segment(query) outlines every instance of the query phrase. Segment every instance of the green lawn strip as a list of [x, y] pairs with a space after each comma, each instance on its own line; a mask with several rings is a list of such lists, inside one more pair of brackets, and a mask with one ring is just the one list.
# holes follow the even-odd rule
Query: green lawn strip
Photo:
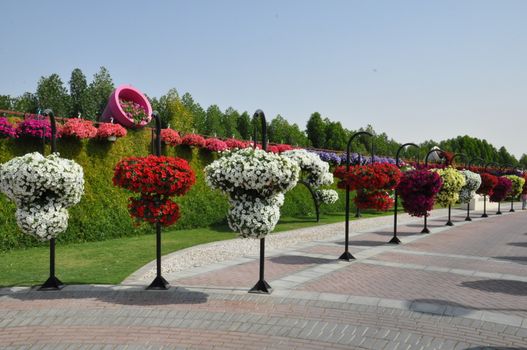
[[[136, 270], [155, 258], [155, 235], [143, 235], [102, 241], [57, 245], [56, 252], [56, 274], [65, 284], [118, 284]], [[49, 272], [49, 250], [47, 246], [16, 250], [0, 253], [1, 268], [0, 273], [0, 287], [38, 285], [45, 281]], [[162, 251], [163, 255], [189, 247], [210, 242], [235, 238], [236, 234], [230, 231], [226, 225], [217, 225], [212, 227], [162, 232]], [[320, 222], [316, 224], [314, 216], [298, 217], [282, 217], [274, 232], [285, 231], [318, 225], [340, 222], [344, 220], [344, 213], [322, 214]], [[392, 212], [381, 213], [364, 211], [363, 218], [382, 215], [391, 215]], [[350, 218], [355, 220], [353, 213]]]

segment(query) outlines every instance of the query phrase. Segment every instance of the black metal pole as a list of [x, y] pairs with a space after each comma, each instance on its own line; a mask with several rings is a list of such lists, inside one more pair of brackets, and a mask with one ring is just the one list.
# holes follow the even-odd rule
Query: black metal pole
[[[448, 207], [448, 220], [445, 225], [448, 226], [454, 226], [454, 224], [451, 219], [451, 204], [449, 204]], [[449, 165], [453, 165], [455, 158], [458, 157], [462, 156], [464, 159], [466, 163], [467, 159], [467, 158], [465, 154], [461, 153], [456, 153], [452, 158]]]
[[496, 215], [502, 215], [501, 208], [501, 202], [498, 202], [498, 209], [496, 213]]
[[[400, 244], [401, 242], [399, 238], [397, 236], [397, 231], [398, 199], [398, 193], [397, 188], [395, 188], [394, 193], [394, 200], [395, 198], [394, 207], [394, 233], [392, 239], [387, 243], [396, 244]], [[405, 147], [409, 146], [413, 146], [417, 148], [419, 148], [420, 147], [413, 143], [406, 143], [399, 147], [397, 151], [396, 156], [396, 165], [399, 169], [399, 161], [400, 153]]]
[[[170, 286], [169, 282], [162, 276], [161, 255], [161, 223], [156, 221], [156, 276], [149, 286], [145, 289], [150, 290], [168, 290]], [[155, 139], [152, 133], [152, 143], [156, 157], [161, 155], [161, 121], [158, 112], [154, 111], [151, 116], [155, 119], [156, 128], [155, 126]]]
[[[361, 212], [359, 207], [358, 206], [354, 209], [356, 209], [355, 216], [355, 218], [359, 218], [362, 217]], [[362, 165], [362, 157], [360, 153], [357, 153], [358, 161], [358, 165]]]
[[[486, 201], [487, 197], [488, 196], [484, 195], [484, 211], [481, 217], [484, 218], [488, 217], [488, 215], [486, 211]], [[486, 163], [484, 167], [484, 171], [486, 174], [489, 165], [497, 165], [497, 163], [493, 162], [488, 162], [490, 163]]]
[[[430, 155], [435, 152], [445, 152], [438, 148], [436, 149], [432, 149], [426, 154], [425, 159], [425, 169], [428, 170], [428, 160]], [[427, 222], [427, 214], [425, 214], [424, 219], [424, 226], [421, 232], [422, 233], [426, 234], [430, 233], [430, 230], [428, 229]]]
[[[260, 239], [260, 257], [259, 278], [258, 282], [249, 290], [249, 293], [268, 294], [272, 293], [272, 288], [265, 280], [265, 237]], [[266, 119], [263, 110], [258, 110], [253, 114], [254, 128], [254, 148], [256, 148], [257, 131], [257, 127], [256, 119], [260, 118], [262, 125], [262, 150], [267, 151], [267, 128]]]
[[[343, 254], [338, 259], [349, 261], [355, 259], [349, 251], [349, 227], [350, 205], [350, 188], [348, 183], [346, 183], [346, 196], [345, 227], [345, 250]], [[347, 144], [346, 163], [346, 170], [348, 174], [350, 167], [350, 161], [351, 145], [353, 140], [358, 136], [363, 135], [367, 135], [373, 137], [371, 133], [365, 131], [361, 131], [354, 134], [350, 137]], [[373, 153], [372, 158], [373, 160]]]
[[[44, 291], [57, 290], [61, 289], [64, 285], [55, 275], [55, 250], [56, 242], [55, 238], [51, 238], [49, 244], [50, 242], [50, 273], [48, 279], [44, 283], [38, 290]], [[50, 117], [51, 133], [51, 153], [57, 153], [56, 134], [56, 122], [54, 114], [51, 109], [46, 109], [42, 115]], [[45, 144], [45, 128], [43, 134], [44, 146]]]
[[316, 212], [316, 221], [318, 222], [320, 221], [319, 204], [315, 191], [313, 189], [310, 184], [302, 180], [298, 182], [300, 183], [306, 187], [309, 191], [312, 197], [314, 204]]

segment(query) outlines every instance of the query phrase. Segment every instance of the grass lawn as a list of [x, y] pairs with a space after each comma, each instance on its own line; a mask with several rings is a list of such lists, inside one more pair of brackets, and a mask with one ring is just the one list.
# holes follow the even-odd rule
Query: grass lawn
[[[56, 274], [65, 284], [118, 284], [136, 270], [155, 258], [155, 235], [145, 235], [102, 241], [62, 245], [57, 243], [56, 254]], [[47, 279], [49, 271], [49, 248], [45, 246], [0, 253], [1, 268], [0, 273], [0, 286], [24, 286], [41, 284]], [[164, 232], [162, 238], [162, 255], [196, 245], [216, 241], [235, 238], [236, 234], [232, 233], [225, 224], [212, 227]], [[320, 223], [314, 222], [314, 217], [282, 217], [275, 230], [277, 232], [317, 225], [339, 222], [344, 220], [344, 213], [321, 215]], [[382, 215], [391, 215], [391, 212], [384, 213], [364, 212], [362, 217], [368, 217]]]

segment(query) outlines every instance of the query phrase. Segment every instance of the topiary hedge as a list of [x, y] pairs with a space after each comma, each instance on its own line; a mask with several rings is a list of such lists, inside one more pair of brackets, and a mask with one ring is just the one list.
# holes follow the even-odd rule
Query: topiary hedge
[[[57, 238], [59, 242], [73, 242], [94, 241], [154, 232], [149, 226], [134, 227], [127, 210], [129, 193], [112, 185], [113, 168], [120, 158], [131, 156], [147, 156], [151, 150], [151, 130], [141, 130], [129, 131], [128, 135], [113, 142], [109, 142], [95, 139], [81, 140], [63, 138], [58, 140], [58, 149], [62, 157], [76, 160], [85, 170], [85, 194], [79, 205], [70, 209], [69, 229]], [[175, 228], [180, 229], [206, 226], [224, 222], [228, 206], [226, 198], [221, 194], [208, 188], [204, 181], [203, 167], [216, 158], [215, 154], [205, 150], [191, 149], [186, 146], [164, 146], [163, 151], [164, 155], [181, 157], [187, 160], [196, 172], [197, 182], [187, 195], [176, 199], [181, 206], [182, 216]], [[45, 244], [23, 234], [18, 230], [14, 215], [15, 207], [5, 196], [0, 194], [0, 250], [27, 247]], [[282, 215], [293, 216], [313, 214], [314, 208], [310, 193], [304, 186], [299, 186], [287, 193], [285, 203], [282, 209]], [[28, 152], [42, 151], [42, 140], [15, 139], [0, 139], [0, 164]], [[322, 212], [344, 211], [344, 194], [339, 190], [340, 199], [336, 204], [320, 206]], [[46, 155], [50, 152], [49, 146], [46, 146]]]

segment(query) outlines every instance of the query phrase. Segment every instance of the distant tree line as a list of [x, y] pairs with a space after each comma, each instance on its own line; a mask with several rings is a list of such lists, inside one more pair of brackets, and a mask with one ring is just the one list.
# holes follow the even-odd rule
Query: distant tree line
[[[97, 120], [106, 106], [108, 98], [115, 87], [109, 71], [102, 66], [89, 82], [81, 70], [77, 68], [73, 70], [66, 86], [57, 73], [39, 79], [36, 92], [26, 92], [20, 96], [0, 95], [0, 109], [13, 110], [21, 112], [35, 113], [45, 108], [52, 108], [58, 116], [76, 117], [80, 114], [84, 119]], [[250, 112], [245, 111], [241, 112], [231, 107], [223, 111], [216, 105], [212, 105], [205, 109], [187, 92], [181, 95], [175, 89], [171, 89], [161, 97], [149, 97], [153, 109], [159, 111], [164, 128], [168, 126], [184, 133], [194, 133], [225, 138], [233, 137], [252, 140], [254, 127], [259, 131], [260, 127], [259, 121], [254, 125]], [[376, 133], [371, 125], [355, 130], [349, 130], [343, 127], [341, 123], [322, 116], [316, 111], [310, 116], [304, 131], [296, 123], [289, 123], [282, 115], [277, 115], [269, 121], [267, 126], [269, 141], [275, 143], [284, 143], [300, 146], [345, 151], [349, 136], [358, 131], [367, 131], [373, 134], [374, 154], [389, 156], [394, 156], [400, 144], [385, 133]], [[433, 145], [455, 153], [465, 153], [469, 159], [477, 157], [484, 159], [478, 163], [493, 162], [527, 168], [527, 154], [523, 154], [519, 161], [502, 146], [498, 149], [486, 141], [466, 135], [438, 142], [431, 140], [421, 143], [419, 154], [415, 148], [410, 148], [404, 153], [404, 158], [421, 159]], [[369, 136], [362, 136], [357, 138], [351, 146], [353, 151], [367, 154], [371, 152], [371, 141]]]

